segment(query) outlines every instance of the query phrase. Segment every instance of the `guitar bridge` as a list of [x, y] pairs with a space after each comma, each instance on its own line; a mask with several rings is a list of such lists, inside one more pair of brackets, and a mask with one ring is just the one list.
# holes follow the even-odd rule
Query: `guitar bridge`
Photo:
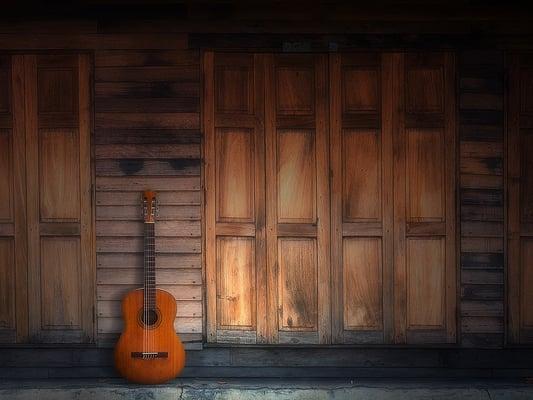
[[161, 358], [168, 358], [168, 352], [132, 352], [131, 355], [132, 358], [150, 359]]

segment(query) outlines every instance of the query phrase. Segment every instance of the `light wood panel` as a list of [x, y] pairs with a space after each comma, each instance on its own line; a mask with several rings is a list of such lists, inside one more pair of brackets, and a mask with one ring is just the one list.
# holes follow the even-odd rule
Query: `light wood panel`
[[330, 101], [331, 207], [332, 328], [333, 342], [338, 343], [383, 343], [392, 341], [392, 231], [392, 130], [390, 118], [396, 99], [391, 96], [393, 68], [389, 55], [359, 53], [355, 54], [331, 55], [329, 64], [330, 86]]
[[30, 340], [34, 342], [91, 342], [94, 338], [94, 255], [92, 197], [91, 191], [90, 108], [90, 58], [86, 55], [24, 56], [25, 80], [27, 157], [26, 161], [29, 240], [28, 245], [29, 272], [28, 279]]
[[0, 314], [0, 343], [22, 342], [27, 340], [28, 328], [27, 289], [27, 258], [26, 245], [27, 241], [26, 200], [25, 196], [26, 184], [25, 161], [24, 102], [24, 68], [22, 56], [0, 56], [0, 188], [0, 266], [1, 271], [0, 276], [1, 309]]
[[456, 241], [455, 142], [455, 79], [453, 54], [445, 53], [409, 53], [394, 55], [394, 62], [398, 76], [391, 95], [399, 102], [393, 114], [394, 146], [394, 285], [395, 343], [452, 343], [456, 341]]
[[233, 329], [256, 330], [255, 297], [256, 293], [255, 282], [255, 253], [254, 242], [252, 238], [234, 238], [225, 237], [217, 239], [217, 315], [218, 329]]
[[204, 100], [204, 120], [206, 136], [205, 157], [206, 206], [205, 210], [206, 232], [207, 326], [207, 342], [265, 343], [265, 308], [266, 302], [264, 170], [264, 57], [259, 55], [214, 54], [206, 53], [204, 60], [205, 83]]
[[533, 135], [529, 121], [533, 112], [530, 87], [533, 80], [533, 56], [526, 54], [513, 54], [508, 57], [509, 79], [507, 134], [507, 181], [508, 187], [507, 212], [508, 284], [508, 341], [513, 344], [533, 344], [533, 323], [532, 298], [531, 294], [533, 290], [533, 250], [532, 231], [533, 215], [533, 198], [531, 164], [531, 153], [533, 149]]
[[331, 339], [329, 248], [329, 170], [327, 99], [327, 58], [322, 55], [267, 55], [265, 77], [266, 188], [267, 254], [268, 300], [268, 341], [272, 343], [329, 343]]

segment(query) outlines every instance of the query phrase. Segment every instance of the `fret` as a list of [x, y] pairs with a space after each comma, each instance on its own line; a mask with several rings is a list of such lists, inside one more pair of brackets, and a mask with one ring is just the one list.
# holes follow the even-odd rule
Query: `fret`
[[155, 224], [152, 222], [148, 222], [144, 224], [144, 277], [144, 294], [145, 308], [150, 309], [154, 309], [156, 304], [156, 293], [155, 291], [156, 287], [155, 264]]

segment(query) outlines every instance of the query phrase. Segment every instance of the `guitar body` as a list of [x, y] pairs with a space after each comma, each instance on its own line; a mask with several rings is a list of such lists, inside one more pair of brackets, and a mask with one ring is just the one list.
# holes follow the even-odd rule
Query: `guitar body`
[[185, 353], [184, 348], [174, 329], [174, 322], [176, 314], [176, 301], [170, 293], [159, 289], [155, 289], [156, 303], [156, 311], [148, 320], [148, 324], [143, 323], [143, 309], [144, 289], [137, 289], [128, 293], [123, 300], [122, 307], [124, 322], [124, 329], [115, 348], [115, 365], [120, 374], [131, 382], [147, 384], [163, 383], [176, 377], [181, 371], [185, 364]]

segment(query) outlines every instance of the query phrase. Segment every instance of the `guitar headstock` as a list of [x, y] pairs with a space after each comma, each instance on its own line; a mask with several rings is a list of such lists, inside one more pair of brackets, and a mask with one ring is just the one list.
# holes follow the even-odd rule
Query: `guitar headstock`
[[154, 191], [145, 191], [142, 196], [142, 213], [143, 219], [145, 223], [155, 223], [155, 219], [157, 212], [157, 202], [156, 195]]

